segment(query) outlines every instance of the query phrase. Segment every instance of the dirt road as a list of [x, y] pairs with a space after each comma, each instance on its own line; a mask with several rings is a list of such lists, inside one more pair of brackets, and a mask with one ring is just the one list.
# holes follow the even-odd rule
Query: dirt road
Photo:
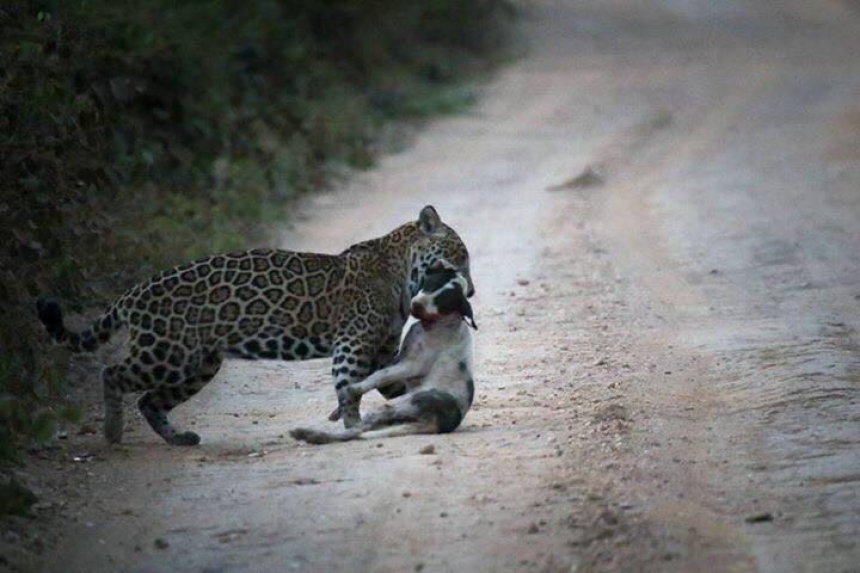
[[[157, 572], [338, 571], [819, 571], [860, 571], [860, 27], [860, 5], [850, 1], [714, 2], [703, 0], [537, 2], [526, 23], [530, 54], [500, 73], [472, 114], [431, 124], [411, 147], [345, 188], [306, 200], [280, 242], [285, 248], [336, 251], [415, 217], [421, 205], [431, 202], [471, 247], [476, 288], [478, 404], [453, 435], [360, 442], [322, 447], [298, 445], [286, 435], [296, 425], [321, 424], [334, 403], [327, 363], [232, 362], [202, 394], [175, 414], [205, 439], [198, 449], [167, 448], [133, 415], [125, 447], [108, 451], [97, 436], [73, 437], [67, 450], [96, 454], [68, 477], [88, 485], [61, 513], [75, 517], [48, 558], [48, 570]], [[432, 443], [435, 454], [418, 453]]]

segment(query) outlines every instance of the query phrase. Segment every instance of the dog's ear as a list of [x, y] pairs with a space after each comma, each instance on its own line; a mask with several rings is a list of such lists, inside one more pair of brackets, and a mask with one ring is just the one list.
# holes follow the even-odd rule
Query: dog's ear
[[441, 227], [442, 223], [440, 217], [433, 206], [427, 205], [420, 212], [418, 221], [420, 229], [427, 234], [433, 234]]
[[465, 295], [460, 291], [461, 295], [460, 300], [460, 311], [462, 315], [465, 322], [472, 328], [476, 330], [478, 329], [476, 322], [474, 320], [472, 308], [468, 300]]

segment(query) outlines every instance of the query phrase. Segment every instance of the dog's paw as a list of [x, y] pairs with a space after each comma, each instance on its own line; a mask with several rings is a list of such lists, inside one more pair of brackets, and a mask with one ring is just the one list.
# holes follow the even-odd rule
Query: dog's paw
[[301, 441], [305, 441], [306, 434], [311, 430], [304, 428], [296, 428], [289, 431], [289, 435], [295, 439]]
[[322, 432], [308, 428], [296, 428], [289, 432], [290, 436], [297, 440], [313, 444], [326, 444], [331, 442], [331, 438], [324, 432]]
[[337, 406], [330, 414], [327, 418], [331, 421], [339, 421], [342, 415], [342, 411], [340, 406]]

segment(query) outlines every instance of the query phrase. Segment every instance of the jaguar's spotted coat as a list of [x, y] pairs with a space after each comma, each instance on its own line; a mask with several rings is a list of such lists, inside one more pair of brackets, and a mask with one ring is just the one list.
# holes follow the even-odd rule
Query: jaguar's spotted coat
[[169, 411], [195, 394], [217, 374], [225, 355], [292, 360], [333, 356], [332, 374], [346, 428], [359, 423], [359, 402], [346, 392], [347, 387], [393, 361], [411, 300], [430, 266], [456, 268], [469, 277], [469, 259], [466, 247], [454, 230], [444, 224], [430, 205], [422, 210], [418, 221], [405, 224], [385, 236], [354, 245], [339, 255], [300, 253], [281, 250], [254, 250], [242, 253], [213, 256], [163, 272], [120, 296], [85, 332], [76, 333], [66, 330], [58, 303], [40, 299], [37, 313], [52, 338], [75, 352], [93, 351], [123, 324], [130, 328], [130, 348], [125, 360], [105, 368], [102, 375], [105, 406], [104, 434], [109, 442], [122, 441], [122, 398], [125, 393], [144, 391], [138, 406], [152, 428], [170, 444], [194, 445], [200, 442], [197, 433], [177, 431], [166, 418]]

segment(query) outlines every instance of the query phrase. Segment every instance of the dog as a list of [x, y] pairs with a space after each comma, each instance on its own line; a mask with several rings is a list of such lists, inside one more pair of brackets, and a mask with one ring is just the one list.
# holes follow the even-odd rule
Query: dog
[[457, 428], [472, 405], [475, 390], [472, 372], [472, 339], [470, 328], [477, 330], [471, 307], [466, 297], [468, 286], [467, 278], [455, 270], [440, 267], [430, 270], [421, 285], [419, 293], [411, 300], [411, 315], [418, 320], [409, 329], [401, 345], [400, 353], [394, 363], [376, 372], [361, 382], [350, 386], [348, 390], [354, 399], [374, 389], [383, 390], [398, 385], [405, 386], [405, 393], [378, 410], [367, 414], [359, 425], [342, 431], [331, 432], [306, 428], [296, 428], [289, 433], [295, 439], [315, 444], [347, 441], [362, 438], [392, 437], [413, 434], [450, 433]]

